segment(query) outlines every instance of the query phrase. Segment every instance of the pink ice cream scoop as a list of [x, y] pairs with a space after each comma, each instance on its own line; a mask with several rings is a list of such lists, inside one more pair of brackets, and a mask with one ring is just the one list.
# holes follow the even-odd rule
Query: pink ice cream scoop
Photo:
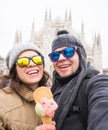
[[54, 117], [54, 115], [55, 111], [58, 107], [57, 103], [53, 100], [55, 99], [52, 99], [42, 98], [40, 102], [41, 106], [42, 104], [43, 109], [43, 113], [48, 116], [50, 117]]

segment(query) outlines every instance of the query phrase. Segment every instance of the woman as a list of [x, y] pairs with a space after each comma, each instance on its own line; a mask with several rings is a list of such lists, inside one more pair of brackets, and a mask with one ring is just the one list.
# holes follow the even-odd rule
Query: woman
[[49, 76], [47, 72], [45, 72], [44, 67], [44, 57], [41, 50], [34, 44], [30, 43], [25, 43], [27, 44], [20, 43], [22, 44], [16, 44], [9, 52], [7, 56], [6, 61], [7, 66], [9, 69], [9, 74], [8, 76], [10, 81], [7, 87], [4, 87], [4, 88], [0, 90], [0, 130], [34, 130], [36, 126], [41, 124], [41, 122], [40, 118], [36, 115], [35, 108], [35, 103], [33, 99], [33, 92], [37, 87], [42, 86], [42, 85], [47, 86], [48, 80], [49, 80]]

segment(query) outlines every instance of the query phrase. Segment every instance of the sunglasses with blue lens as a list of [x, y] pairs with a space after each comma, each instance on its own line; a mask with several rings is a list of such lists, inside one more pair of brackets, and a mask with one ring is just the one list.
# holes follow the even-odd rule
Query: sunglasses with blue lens
[[70, 58], [74, 56], [75, 50], [78, 48], [76, 47], [72, 47], [70, 48], [66, 48], [60, 51], [55, 51], [51, 53], [48, 55], [50, 58], [52, 62], [57, 62], [59, 60], [60, 54], [64, 54], [62, 55], [66, 58]]

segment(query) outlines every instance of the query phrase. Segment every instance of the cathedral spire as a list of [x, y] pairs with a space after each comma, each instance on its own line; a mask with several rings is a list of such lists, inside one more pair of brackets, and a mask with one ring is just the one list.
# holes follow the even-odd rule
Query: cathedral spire
[[72, 20], [71, 9], [70, 10], [68, 20], [71, 21]]
[[84, 24], [82, 20], [81, 30], [81, 34], [82, 34], [86, 33], [84, 31]]
[[66, 9], [65, 14], [64, 27], [65, 28], [70, 32], [71, 32], [72, 26], [72, 20], [71, 9], [68, 15], [67, 11]]
[[81, 29], [81, 39], [84, 44], [85, 42], [85, 37], [84, 24], [82, 20]]
[[19, 32], [20, 42], [22, 42], [22, 32], [21, 31]]
[[17, 43], [22, 42], [22, 35], [21, 30], [19, 34], [18, 30], [16, 30], [14, 43], [16, 44]]
[[46, 8], [45, 15], [45, 19], [43, 20], [47, 21], [48, 17], [47, 14], [47, 10]]
[[95, 60], [93, 60], [93, 63], [95, 67], [99, 70], [100, 70], [101, 73], [102, 71], [102, 49], [100, 35], [98, 34], [97, 36], [96, 31], [94, 37], [93, 50], [93, 56]]
[[67, 21], [67, 10], [66, 8], [65, 15], [65, 21]]
[[31, 42], [35, 41], [34, 40], [35, 34], [35, 20], [33, 20], [31, 32], [30, 41]]
[[18, 43], [19, 41], [18, 30], [16, 30], [14, 43]]
[[97, 42], [97, 39], [96, 32], [95, 32], [94, 36], [93, 40], [94, 38], [94, 44], [98, 43]]
[[99, 33], [98, 32], [97, 40], [97, 44], [101, 44], [101, 38]]
[[49, 21], [51, 21], [51, 10], [50, 8], [49, 15]]

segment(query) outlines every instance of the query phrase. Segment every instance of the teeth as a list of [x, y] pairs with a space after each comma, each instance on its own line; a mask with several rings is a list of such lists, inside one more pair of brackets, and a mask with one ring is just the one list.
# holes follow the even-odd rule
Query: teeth
[[32, 70], [34, 71], [29, 71], [28, 74], [32, 74], [37, 73], [39, 72], [36, 70]]
[[69, 65], [65, 65], [63, 66], [59, 66], [59, 68], [64, 68], [69, 67]]

